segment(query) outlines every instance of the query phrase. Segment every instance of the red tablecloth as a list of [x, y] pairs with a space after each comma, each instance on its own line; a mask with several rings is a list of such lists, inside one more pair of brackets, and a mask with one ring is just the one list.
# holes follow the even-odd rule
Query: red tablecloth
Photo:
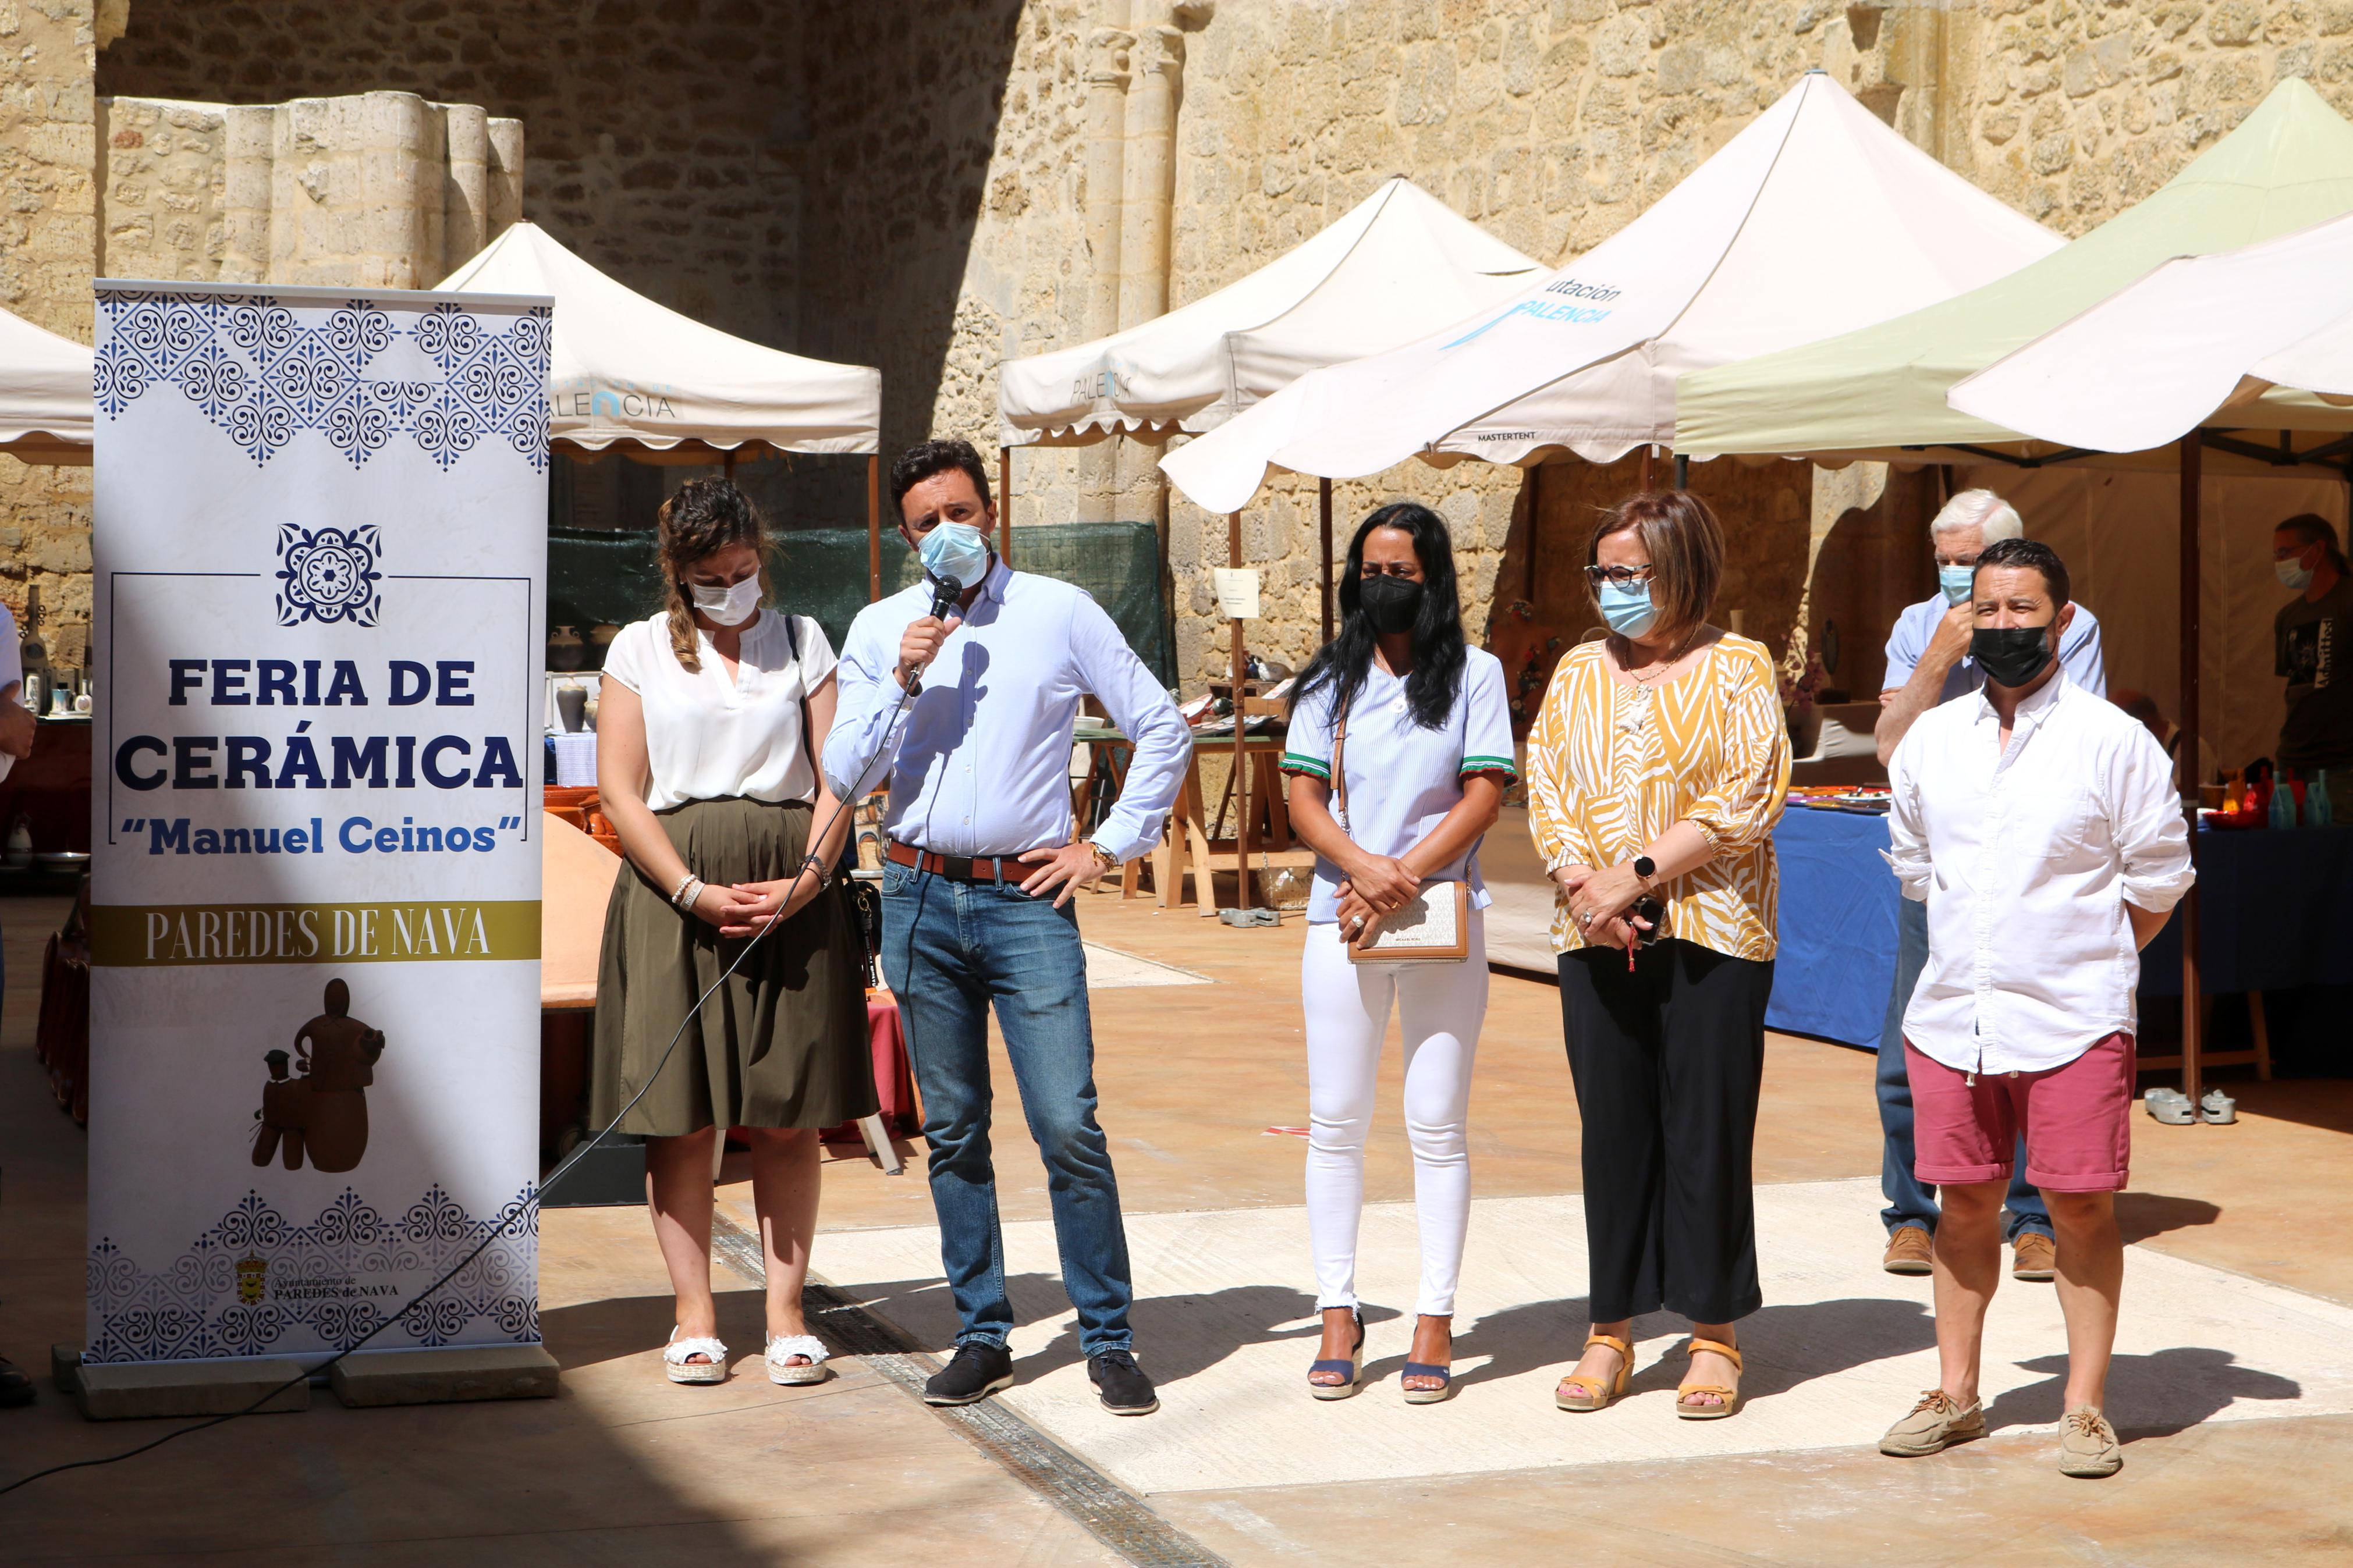
[[[920, 1131], [920, 1111], [896, 999], [886, 992], [870, 995], [867, 1005], [870, 1047], [879, 1110], [888, 1130], [896, 1136], [913, 1136]], [[828, 1142], [861, 1142], [861, 1134], [854, 1121], [824, 1130], [822, 1136]]]

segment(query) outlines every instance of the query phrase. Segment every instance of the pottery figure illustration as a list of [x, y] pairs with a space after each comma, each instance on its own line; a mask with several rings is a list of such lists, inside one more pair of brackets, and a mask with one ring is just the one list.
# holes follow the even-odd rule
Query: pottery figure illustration
[[303, 1161], [303, 1147], [310, 1106], [310, 1080], [289, 1078], [290, 1055], [286, 1050], [274, 1049], [264, 1054], [270, 1078], [264, 1083], [252, 1155], [254, 1165], [264, 1166], [282, 1149], [285, 1169], [300, 1169]]
[[309, 1089], [304, 1147], [313, 1169], [330, 1173], [346, 1172], [355, 1167], [364, 1154], [369, 1131], [364, 1089], [374, 1082], [373, 1068], [386, 1046], [384, 1033], [349, 1016], [350, 998], [348, 985], [340, 977], [326, 984], [324, 998], [325, 1012], [305, 1023], [296, 1035], [295, 1050]]

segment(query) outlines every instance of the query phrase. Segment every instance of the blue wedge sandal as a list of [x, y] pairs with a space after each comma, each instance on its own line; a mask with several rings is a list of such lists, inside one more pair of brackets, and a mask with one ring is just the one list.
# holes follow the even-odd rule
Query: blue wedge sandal
[[[1309, 1391], [1318, 1400], [1330, 1401], [1351, 1397], [1359, 1388], [1366, 1340], [1366, 1327], [1360, 1310], [1352, 1311], [1356, 1336], [1351, 1354], [1347, 1359], [1321, 1359], [1311, 1363]], [[1343, 1373], [1349, 1380], [1344, 1384], [1329, 1384], [1316, 1383], [1312, 1380], [1320, 1373]]]
[[[1451, 1359], [1452, 1340], [1450, 1326], [1449, 1340], [1450, 1363], [1446, 1364], [1419, 1363], [1408, 1359], [1400, 1371], [1400, 1386], [1404, 1401], [1410, 1405], [1424, 1405], [1442, 1402], [1450, 1398], [1453, 1392], [1451, 1380]], [[1403, 1381], [1418, 1377], [1439, 1380], [1439, 1387], [1420, 1389], [1403, 1388]]]

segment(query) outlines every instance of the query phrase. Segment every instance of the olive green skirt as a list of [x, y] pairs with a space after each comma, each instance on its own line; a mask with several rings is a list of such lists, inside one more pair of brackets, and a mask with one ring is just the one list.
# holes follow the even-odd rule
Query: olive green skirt
[[[600, 961], [593, 1059], [591, 1125], [601, 1128], [652, 1080], [618, 1131], [648, 1136], [681, 1136], [712, 1125], [815, 1129], [839, 1124], [876, 1111], [863, 990], [849, 914], [839, 889], [829, 889], [768, 935], [685, 1027], [665, 1066], [661, 1056], [699, 997], [742, 952], [745, 940], [722, 939], [708, 922], [673, 909], [664, 894], [625, 858], [608, 908]], [[813, 809], [807, 805], [727, 798], [687, 803], [656, 816], [692, 873], [715, 885], [778, 880], [797, 873], [807, 851]]]

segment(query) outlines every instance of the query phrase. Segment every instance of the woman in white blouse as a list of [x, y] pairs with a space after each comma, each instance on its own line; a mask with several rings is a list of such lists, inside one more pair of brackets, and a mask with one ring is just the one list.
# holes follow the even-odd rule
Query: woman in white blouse
[[[1403, 1114], [1413, 1159], [1421, 1263], [1416, 1328], [1399, 1384], [1406, 1403], [1438, 1403], [1451, 1394], [1453, 1300], [1470, 1215], [1467, 1114], [1472, 1072], [1488, 994], [1478, 847], [1514, 775], [1514, 749], [1504, 670], [1493, 655], [1465, 644], [1448, 528], [1429, 508], [1399, 501], [1373, 511], [1351, 540], [1340, 597], [1345, 618], [1338, 634], [1305, 668], [1295, 689], [1283, 759], [1292, 826], [1318, 854], [1302, 967], [1311, 1125], [1304, 1186], [1324, 1339], [1308, 1377], [1311, 1396], [1333, 1400], [1355, 1393], [1361, 1371], [1366, 1331], [1354, 1284], [1365, 1156], [1383, 1038], [1394, 1005], [1403, 1043]], [[1464, 957], [1352, 962], [1350, 944], [1418, 898], [1426, 910], [1463, 906]]]
[[[659, 512], [659, 550], [670, 596], [665, 611], [623, 629], [605, 662], [598, 724], [598, 793], [628, 857], [609, 906], [600, 966], [594, 1055], [593, 1116], [600, 1125], [645, 1090], [619, 1129], [647, 1138], [649, 1208], [676, 1296], [676, 1324], [663, 1357], [671, 1382], [719, 1383], [728, 1376], [726, 1346], [716, 1337], [709, 1259], [715, 1141], [731, 1126], [747, 1131], [766, 1271], [767, 1373], [778, 1384], [815, 1383], [825, 1376], [826, 1346], [807, 1332], [800, 1303], [818, 1195], [818, 1131], [876, 1110], [859, 966], [845, 900], [828, 881], [851, 824], [824, 784], [818, 752], [835, 713], [834, 653], [815, 620], [764, 610], [765, 540], [757, 510], [727, 479], [686, 484]], [[742, 943], [773, 924], [757, 950], [698, 1011], [696, 1002], [742, 952]], [[688, 1016], [694, 1016], [665, 1066], [661, 1054]]]

